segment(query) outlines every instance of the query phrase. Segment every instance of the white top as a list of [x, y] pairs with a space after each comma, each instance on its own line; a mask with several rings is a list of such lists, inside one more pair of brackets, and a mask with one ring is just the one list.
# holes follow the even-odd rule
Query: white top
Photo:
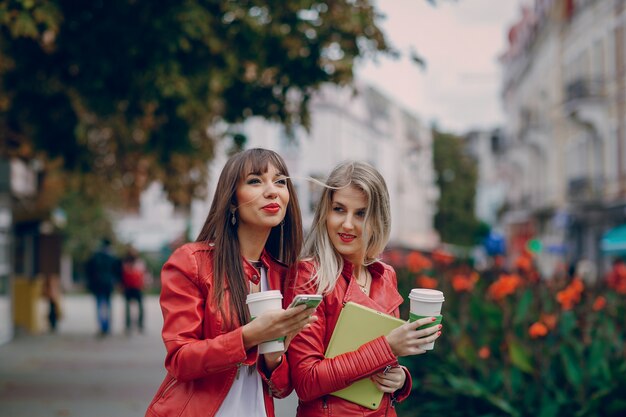
[[[231, 417], [235, 416], [256, 417], [267, 417], [264, 400], [263, 389], [263, 383], [259, 372], [255, 369], [250, 373], [250, 366], [242, 365], [238, 369], [236, 378], [233, 383], [226, 397], [215, 415], [217, 417]], [[269, 288], [267, 280], [266, 268], [260, 267], [261, 283], [261, 291], [267, 291]]]

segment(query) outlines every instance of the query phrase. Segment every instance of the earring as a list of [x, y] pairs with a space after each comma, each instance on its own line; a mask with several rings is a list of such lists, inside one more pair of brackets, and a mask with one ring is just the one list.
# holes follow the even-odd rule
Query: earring
[[231, 211], [231, 225], [234, 226], [236, 225], [237, 220], [235, 214], [235, 210]]

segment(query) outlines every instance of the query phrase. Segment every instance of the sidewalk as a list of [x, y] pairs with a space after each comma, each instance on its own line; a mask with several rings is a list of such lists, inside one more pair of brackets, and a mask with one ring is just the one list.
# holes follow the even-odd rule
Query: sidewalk
[[[113, 299], [113, 335], [102, 339], [96, 337], [97, 330], [94, 301], [90, 295], [70, 295], [63, 299], [63, 317], [57, 334], [27, 335], [17, 336], [13, 341], [0, 347], [0, 417], [143, 417], [147, 406], [165, 375], [163, 364], [165, 352], [160, 336], [162, 320], [157, 296], [145, 297], [146, 332], [142, 334], [125, 335], [123, 331], [123, 299], [118, 296]], [[295, 396], [277, 402], [277, 417], [289, 417], [295, 415]], [[42, 318], [46, 308], [42, 306]]]

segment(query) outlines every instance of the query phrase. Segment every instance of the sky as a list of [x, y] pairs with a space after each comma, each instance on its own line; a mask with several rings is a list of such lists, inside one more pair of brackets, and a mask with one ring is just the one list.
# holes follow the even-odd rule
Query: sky
[[[441, 130], [461, 134], [473, 129], [487, 129], [499, 126], [504, 120], [500, 98], [501, 84], [501, 70], [497, 57], [506, 50], [508, 30], [520, 15], [521, 0], [438, 0], [435, 8], [427, 0], [375, 0], [376, 8], [387, 16], [379, 24], [390, 43], [402, 53], [403, 57], [398, 60], [379, 56], [376, 63], [371, 61], [360, 64], [356, 69], [357, 77], [376, 86], [385, 94], [416, 114], [422, 121], [428, 124], [435, 122]], [[407, 58], [412, 47], [426, 62], [426, 68], [422, 69]]]

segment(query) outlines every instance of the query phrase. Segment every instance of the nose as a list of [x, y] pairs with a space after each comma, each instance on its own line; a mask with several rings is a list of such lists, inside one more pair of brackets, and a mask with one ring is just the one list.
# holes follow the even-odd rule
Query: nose
[[278, 193], [276, 184], [272, 181], [269, 181], [266, 186], [264, 190], [264, 197], [267, 198], [273, 199], [277, 197]]
[[346, 230], [351, 230], [354, 228], [353, 221], [353, 215], [351, 214], [347, 214], [344, 218], [342, 225], [343, 229]]

